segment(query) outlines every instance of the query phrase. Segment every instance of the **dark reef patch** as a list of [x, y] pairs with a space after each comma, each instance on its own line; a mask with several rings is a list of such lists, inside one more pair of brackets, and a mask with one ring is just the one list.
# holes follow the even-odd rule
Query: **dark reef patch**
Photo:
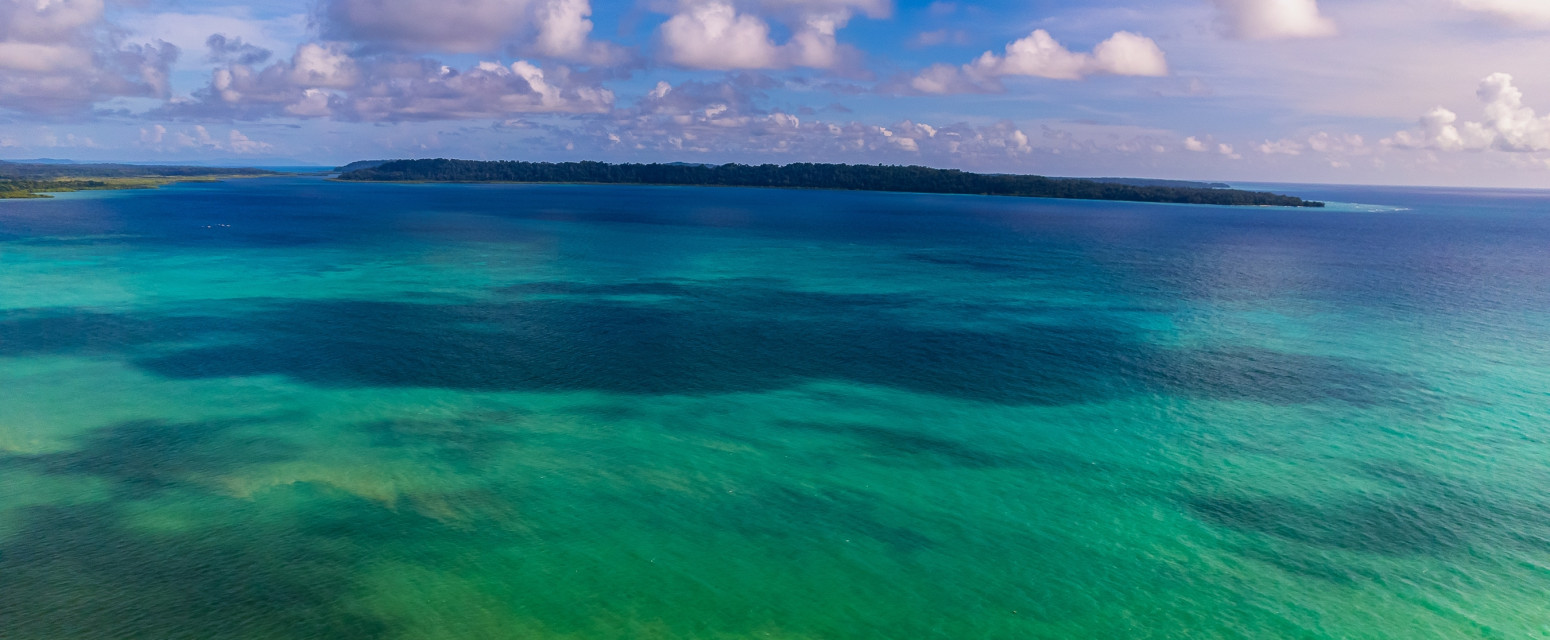
[[219, 331], [224, 323], [220, 318], [205, 316], [156, 316], [107, 312], [99, 310], [74, 308], [45, 308], [0, 311], [0, 357], [67, 354], [101, 354], [118, 353], [128, 348], [155, 343], [172, 343], [212, 334]]
[[972, 468], [991, 468], [1025, 466], [1029, 460], [1003, 451], [973, 446], [959, 441], [910, 430], [858, 423], [841, 424], [790, 420], [779, 423], [782, 428], [841, 436], [862, 446], [863, 451], [875, 456], [894, 458], [932, 459], [953, 466]]
[[[513, 299], [442, 305], [343, 300], [284, 302], [233, 321], [241, 326], [241, 341], [139, 359], [140, 366], [167, 377], [186, 378], [281, 374], [322, 386], [415, 386], [486, 390], [590, 390], [650, 394], [691, 394], [768, 390], [815, 379], [841, 379], [953, 397], [1013, 404], [1059, 405], [1094, 401], [1130, 393], [1154, 391], [1281, 404], [1326, 401], [1374, 404], [1412, 381], [1341, 359], [1252, 349], [1170, 350], [1126, 340], [1124, 328], [1097, 324], [1020, 324], [1001, 331], [909, 322], [894, 311], [927, 303], [905, 296], [794, 291], [759, 283], [735, 281], [713, 285], [666, 282], [619, 283], [599, 285], [558, 282], [522, 285], [505, 290]], [[667, 299], [641, 302], [614, 297], [645, 294]]]
[[1457, 481], [1414, 469], [1402, 469], [1392, 464], [1379, 464], [1367, 475], [1393, 485], [1389, 491], [1360, 493], [1322, 506], [1280, 497], [1243, 497], [1223, 495], [1199, 495], [1184, 500], [1188, 511], [1205, 522], [1239, 531], [1264, 535], [1317, 548], [1394, 555], [1438, 555], [1460, 552], [1478, 545], [1523, 549], [1540, 553], [1550, 550], [1550, 504], [1520, 496], [1506, 495], [1490, 487]]
[[456, 463], [465, 470], [472, 469], [486, 463], [513, 445], [523, 442], [526, 438], [514, 425], [521, 420], [520, 416], [502, 415], [465, 415], [439, 420], [405, 418], [374, 421], [359, 426], [370, 436], [372, 446], [398, 449], [428, 450], [437, 458]]
[[591, 284], [560, 281], [517, 285], [488, 301], [440, 304], [345, 300], [242, 300], [204, 305], [223, 308], [221, 315], [139, 315], [60, 309], [23, 310], [0, 316], [0, 355], [129, 352], [139, 366], [162, 376], [184, 379], [278, 374], [323, 387], [432, 387], [474, 390], [599, 391], [646, 394], [702, 394], [777, 389], [816, 379], [837, 379], [952, 397], [1009, 404], [1060, 405], [1097, 401], [1137, 393], [1160, 393], [1283, 404], [1318, 402], [1374, 404], [1415, 385], [1413, 379], [1342, 358], [1286, 353], [1249, 347], [1163, 348], [1129, 339], [1132, 329], [1089, 316], [1063, 323], [1004, 323], [1000, 329], [910, 318], [953, 317], [963, 310], [907, 295], [805, 291], [775, 287], [776, 280], [756, 279], [709, 283], [656, 281]]
[[[232, 640], [260, 637], [370, 639], [390, 637], [383, 623], [351, 612], [341, 602], [350, 590], [349, 571], [356, 564], [340, 550], [343, 545], [312, 539], [297, 531], [261, 530], [249, 524], [202, 528], [185, 533], [151, 533], [132, 530], [113, 506], [98, 504], [72, 507], [35, 507], [22, 512], [20, 530], [0, 543], [0, 636], [12, 640], [55, 640], [61, 638], [141, 638], [163, 640]], [[233, 509], [245, 508], [234, 500]]]
[[192, 478], [217, 476], [239, 467], [288, 460], [296, 453], [292, 445], [278, 439], [235, 432], [242, 429], [265, 424], [264, 418], [180, 423], [147, 420], [120, 423], [94, 430], [77, 442], [78, 448], [61, 452], [0, 458], [0, 464], [25, 466], [53, 474], [95, 476], [111, 481], [119, 491], [142, 494], [169, 489], [186, 483]]

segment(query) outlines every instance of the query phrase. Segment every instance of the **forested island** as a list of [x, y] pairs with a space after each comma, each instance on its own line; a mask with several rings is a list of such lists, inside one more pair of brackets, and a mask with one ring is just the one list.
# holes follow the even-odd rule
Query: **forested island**
[[249, 168], [204, 167], [161, 165], [46, 163], [23, 163], [0, 161], [0, 199], [49, 197], [46, 193], [88, 190], [108, 190], [153, 188], [174, 182], [197, 181], [211, 181], [236, 177], [250, 177], [279, 174], [272, 171]]
[[792, 188], [985, 195], [1216, 205], [1322, 207], [1324, 203], [1284, 195], [1200, 186], [1178, 186], [1133, 182], [1000, 174], [982, 174], [917, 166], [895, 166], [799, 163], [784, 165], [613, 164], [598, 162], [568, 162], [564, 163], [427, 159], [352, 163], [336, 179], [348, 181], [510, 183], [577, 183]]

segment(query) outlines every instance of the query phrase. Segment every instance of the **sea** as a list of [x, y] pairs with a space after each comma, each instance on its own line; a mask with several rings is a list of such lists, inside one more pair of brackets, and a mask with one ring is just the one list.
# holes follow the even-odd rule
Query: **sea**
[[1331, 203], [1326, 209], [1241, 208], [940, 195], [639, 186], [362, 184], [300, 175], [0, 202], [0, 639], [178, 639], [853, 638], [1535, 638], [1550, 633], [1550, 191], [1272, 185], [1263, 187]]

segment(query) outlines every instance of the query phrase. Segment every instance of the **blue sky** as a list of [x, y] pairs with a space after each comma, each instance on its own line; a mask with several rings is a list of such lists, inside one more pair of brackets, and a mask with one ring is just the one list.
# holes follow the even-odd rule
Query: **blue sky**
[[268, 0], [240, 3], [148, 0], [0, 0], [0, 157], [266, 164], [330, 164], [369, 158], [434, 157], [561, 160], [915, 163], [986, 171], [1239, 180], [1514, 186], [1550, 186], [1550, 0], [1215, 0], [1068, 2], [833, 0]]

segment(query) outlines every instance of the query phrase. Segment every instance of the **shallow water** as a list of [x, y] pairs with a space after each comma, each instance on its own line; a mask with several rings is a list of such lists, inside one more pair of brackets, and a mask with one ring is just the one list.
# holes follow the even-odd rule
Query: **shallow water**
[[1550, 193], [1294, 186], [1293, 194], [1349, 204], [1325, 210], [1244, 209], [951, 196], [655, 187], [375, 185], [281, 177], [0, 203], [0, 638], [963, 638], [1540, 637], [1550, 624]]

